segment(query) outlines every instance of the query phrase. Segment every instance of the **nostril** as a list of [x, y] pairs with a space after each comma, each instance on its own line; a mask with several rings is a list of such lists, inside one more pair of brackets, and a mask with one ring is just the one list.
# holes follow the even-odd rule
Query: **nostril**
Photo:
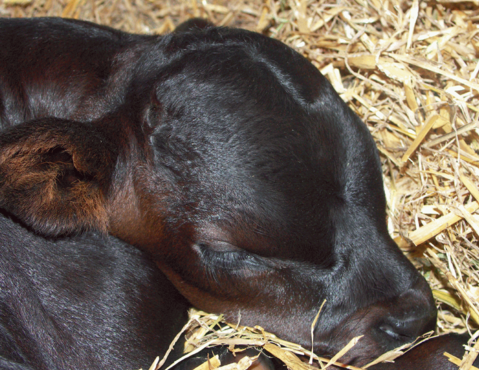
[[385, 334], [391, 339], [405, 343], [409, 341], [412, 341], [422, 334], [435, 330], [436, 324], [436, 312], [435, 307], [425, 304], [418, 304], [417, 300], [415, 305], [411, 305], [411, 301], [407, 300], [395, 306], [393, 310], [386, 316], [378, 326], [378, 329]]
[[379, 326], [379, 329], [391, 337], [395, 340], [399, 341], [408, 338], [404, 338], [404, 336], [398, 333], [391, 325], [387, 324], [383, 324]]
[[432, 293], [426, 283], [421, 279], [411, 288], [399, 296], [389, 307], [389, 312], [381, 321], [377, 327], [379, 333], [382, 333], [382, 337], [391, 341], [404, 343], [411, 342], [421, 335], [427, 332], [434, 331], [436, 327], [436, 321], [437, 311], [432, 297]]
[[412, 341], [422, 334], [435, 329], [435, 317], [432, 318], [428, 316], [420, 315], [423, 317], [408, 317], [401, 319], [390, 317], [386, 318], [385, 322], [379, 325], [379, 330], [386, 334], [394, 340], [403, 342]]

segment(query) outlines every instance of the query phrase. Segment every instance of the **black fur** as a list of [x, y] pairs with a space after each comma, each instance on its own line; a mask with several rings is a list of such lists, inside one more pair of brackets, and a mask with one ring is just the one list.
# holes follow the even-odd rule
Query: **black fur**
[[[303, 57], [280, 42], [252, 32], [194, 24], [163, 37], [128, 34], [86, 22], [59, 19], [1, 20], [0, 25], [0, 128], [0, 206], [43, 236], [61, 236], [93, 229], [109, 233], [151, 254], [156, 263], [185, 297], [196, 307], [226, 315], [230, 321], [259, 326], [310, 348], [310, 326], [322, 303], [327, 300], [315, 330], [314, 347], [318, 354], [333, 355], [356, 335], [365, 337], [341, 360], [358, 365], [435, 327], [436, 310], [429, 287], [388, 235], [385, 219], [385, 203], [379, 158], [369, 130], [338, 96], [326, 79]], [[49, 139], [38, 134], [51, 131]]]
[[[71, 369], [130, 369], [149, 368], [156, 356], [162, 356], [173, 338], [179, 331], [186, 320], [187, 303], [164, 276], [144, 254], [132, 247], [112, 237], [107, 238], [89, 234], [53, 241], [33, 234], [0, 213], [0, 369], [66, 370]], [[178, 344], [174, 357], [181, 353], [181, 344]]]

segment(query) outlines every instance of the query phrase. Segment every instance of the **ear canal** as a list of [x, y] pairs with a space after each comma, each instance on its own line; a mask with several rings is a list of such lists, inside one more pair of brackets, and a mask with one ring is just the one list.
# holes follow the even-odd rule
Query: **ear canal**
[[87, 229], [107, 230], [108, 220], [106, 209], [107, 197], [116, 160], [117, 152], [111, 138], [107, 138], [98, 125], [50, 118], [23, 123], [0, 133], [0, 206], [39, 233], [49, 236], [55, 236], [72, 233]]

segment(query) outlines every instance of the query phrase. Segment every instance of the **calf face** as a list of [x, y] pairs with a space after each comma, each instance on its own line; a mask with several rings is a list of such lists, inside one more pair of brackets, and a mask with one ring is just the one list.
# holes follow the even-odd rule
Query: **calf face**
[[211, 28], [156, 37], [131, 35], [83, 22], [56, 19], [0, 20], [0, 83], [2, 132], [0, 136], [0, 205], [39, 233], [56, 236], [88, 229], [101, 229], [151, 253], [156, 262], [182, 294], [197, 308], [225, 314], [228, 319], [247, 325], [259, 325], [301, 345], [311, 347], [310, 325], [324, 302], [314, 334], [314, 350], [322, 354], [333, 354], [355, 336], [365, 335], [342, 361], [361, 364], [385, 351], [414, 339], [417, 335], [434, 328], [436, 312], [429, 287], [387, 234], [380, 162], [374, 142], [362, 121], [349, 109], [326, 80], [308, 61], [280, 42], [244, 30]]
[[[129, 369], [148, 368], [154, 358], [167, 350], [169, 344], [186, 320], [186, 301], [149, 259], [136, 249], [112, 237], [107, 238], [91, 234], [56, 240], [48, 240], [36, 235], [0, 214], [0, 369], [64, 370], [69, 369], [101, 369], [114, 368]], [[176, 352], [182, 353], [179, 344]]]

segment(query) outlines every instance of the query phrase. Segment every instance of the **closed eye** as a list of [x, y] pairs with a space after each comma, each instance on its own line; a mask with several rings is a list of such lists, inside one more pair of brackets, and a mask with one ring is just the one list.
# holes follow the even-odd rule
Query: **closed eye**
[[267, 267], [262, 258], [254, 254], [245, 251], [229, 243], [220, 241], [213, 241], [215, 242], [201, 243], [194, 244], [194, 248], [200, 255], [202, 264], [210, 268], [215, 269], [240, 270], [241, 269], [261, 269]]

